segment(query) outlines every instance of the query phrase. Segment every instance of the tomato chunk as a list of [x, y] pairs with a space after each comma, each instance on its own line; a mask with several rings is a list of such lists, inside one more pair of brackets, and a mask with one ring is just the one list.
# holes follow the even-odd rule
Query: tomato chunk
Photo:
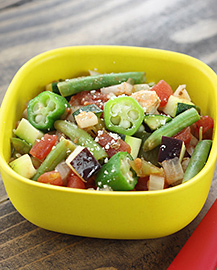
[[103, 109], [104, 105], [105, 102], [109, 100], [108, 95], [106, 94], [101, 93], [99, 90], [95, 90], [91, 91], [83, 91], [71, 97], [71, 98], [69, 102], [71, 106], [76, 106], [81, 105], [86, 106], [91, 104], [95, 104], [101, 109]]
[[189, 127], [187, 127], [185, 128], [175, 135], [172, 137], [180, 140], [182, 140], [185, 144], [185, 145], [189, 143], [190, 143], [191, 139], [191, 128]]
[[164, 107], [167, 103], [169, 98], [173, 93], [173, 91], [170, 85], [163, 80], [160, 80], [157, 84], [153, 86], [151, 90], [155, 91], [160, 99], [161, 100], [160, 105], [160, 107]]
[[43, 161], [47, 155], [48, 155], [52, 148], [55, 144], [57, 140], [57, 136], [55, 135], [45, 134], [42, 139], [36, 142], [35, 144], [31, 149], [29, 153], [34, 157], [38, 158], [39, 160]]
[[130, 155], [131, 149], [131, 147], [124, 141], [118, 136], [117, 137], [115, 133], [113, 133], [99, 132], [98, 135], [95, 140], [106, 152], [107, 153], [109, 158], [110, 158], [115, 154], [118, 152], [128, 152]]
[[202, 126], [202, 131], [203, 139], [212, 139], [213, 128], [214, 126], [214, 122], [213, 118], [207, 115], [205, 116], [201, 116], [200, 120], [199, 120], [192, 125], [191, 126], [191, 131], [193, 135], [197, 138], [199, 138], [199, 131]]
[[85, 189], [85, 183], [73, 172], [72, 172], [67, 179], [67, 187], [74, 188]]
[[63, 186], [63, 182], [61, 176], [59, 172], [54, 170], [55, 171], [46, 172], [41, 175], [37, 180], [38, 182], [50, 184], [52, 185]]
[[207, 116], [201, 116], [200, 120], [199, 120], [195, 123], [198, 129], [201, 127], [203, 128], [202, 130], [202, 134], [206, 133], [208, 130], [214, 127], [214, 121], [210, 116], [206, 115]]

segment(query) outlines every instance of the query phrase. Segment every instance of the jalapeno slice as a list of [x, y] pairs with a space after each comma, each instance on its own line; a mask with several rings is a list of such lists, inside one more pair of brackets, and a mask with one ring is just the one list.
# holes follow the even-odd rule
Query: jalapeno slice
[[104, 110], [104, 116], [105, 124], [108, 130], [118, 133], [126, 135], [133, 135], [138, 129], [142, 123], [144, 117], [144, 113], [143, 109], [139, 104], [134, 98], [127, 96], [123, 96], [125, 97], [119, 97], [112, 99], [111, 99], [105, 103]]

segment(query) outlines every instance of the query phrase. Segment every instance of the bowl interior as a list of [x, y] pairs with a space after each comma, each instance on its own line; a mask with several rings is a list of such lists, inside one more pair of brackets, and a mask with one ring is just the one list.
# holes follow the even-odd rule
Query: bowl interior
[[[65, 188], [53, 187], [30, 181], [14, 173], [7, 164], [10, 157], [10, 140], [16, 121], [20, 119], [26, 102], [42, 90], [44, 86], [54, 80], [70, 78], [87, 74], [87, 70], [96, 70], [102, 73], [133, 71], [145, 71], [148, 82], [157, 82], [162, 79], [168, 82], [174, 90], [181, 84], [186, 84], [192, 100], [200, 107], [203, 114], [208, 114], [214, 118], [215, 124], [217, 120], [217, 99], [216, 95], [217, 83], [216, 74], [207, 66], [198, 60], [188, 56], [177, 53], [153, 49], [112, 46], [83, 46], [58, 49], [44, 53], [32, 59], [21, 68], [12, 80], [1, 107], [0, 116], [0, 166], [3, 179], [9, 196], [15, 206], [27, 219], [40, 226], [57, 231], [90, 236], [119, 238], [120, 232], [116, 227], [119, 221], [116, 206], [118, 198], [129, 198], [125, 203], [131, 204], [135, 197], [151, 209], [155, 208], [160, 218], [160, 203], [163, 208], [168, 207], [164, 228], [160, 231], [157, 227], [158, 217], [145, 218], [145, 214], [149, 216], [152, 210], [142, 214], [141, 224], [149, 223], [149, 227], [145, 228], [141, 225], [136, 234], [133, 222], [131, 222], [132, 231], [129, 237], [129, 224], [122, 228], [121, 238], [148, 238], [167, 235], [176, 231], [190, 222], [198, 213], [202, 207], [208, 194], [215, 166], [216, 156], [215, 150], [217, 142], [215, 126], [213, 145], [208, 162], [202, 171], [191, 181], [184, 184], [162, 192], [137, 193], [133, 192], [129, 193], [119, 192], [112, 193], [105, 192], [98, 194], [91, 191], [69, 190]], [[37, 219], [24, 204], [19, 196], [26, 196], [27, 192], [27, 186], [31, 186], [32, 194], [27, 199], [34, 199], [34, 193], [39, 186], [39, 194], [43, 198], [43, 189], [45, 201], [48, 192], [53, 192], [58, 199], [70, 203], [72, 199], [69, 194], [76, 194], [80, 196], [91, 196], [99, 199], [98, 204], [104, 198], [109, 198], [112, 215], [108, 218], [114, 221], [113, 229], [107, 225], [108, 221], [105, 217], [102, 226], [110, 228], [111, 234], [100, 231], [92, 233], [84, 233], [84, 227], [77, 231], [72, 227], [66, 229], [56, 225], [56, 219], [48, 221], [45, 216], [52, 213], [51, 207], [43, 214], [39, 205], [38, 212], [47, 220], [42, 222], [43, 218]], [[175, 206], [171, 211], [171, 203], [170, 198], [175, 198], [185, 204], [190, 202], [185, 199], [192, 195], [191, 202], [195, 204], [188, 214], [185, 210], [185, 205], [180, 208], [180, 220], [174, 219], [170, 229], [166, 229], [167, 219], [178, 210]], [[142, 209], [135, 211], [130, 210], [128, 215], [124, 210], [122, 219], [135, 217], [136, 213], [140, 216]], [[91, 222], [95, 226], [94, 219], [100, 219], [92, 213]], [[23, 186], [19, 193], [17, 189], [20, 182]], [[79, 216], [79, 220], [84, 222], [85, 216]], [[67, 216], [64, 220], [67, 222], [71, 217]], [[197, 192], [204, 193], [199, 198]], [[155, 198], [155, 202], [151, 202], [151, 197]], [[208, 181], [202, 180], [208, 177]], [[156, 226], [153, 224], [156, 218]], [[55, 210], [58, 211], [58, 205]]]

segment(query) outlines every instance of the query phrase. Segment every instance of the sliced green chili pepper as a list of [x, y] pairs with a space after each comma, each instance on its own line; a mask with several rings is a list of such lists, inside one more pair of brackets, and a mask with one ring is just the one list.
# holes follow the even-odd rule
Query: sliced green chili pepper
[[139, 128], [143, 121], [144, 116], [144, 112], [142, 108], [137, 101], [133, 98], [128, 96], [123, 96], [125, 97], [119, 97], [112, 99], [111, 99], [105, 103], [104, 110], [104, 118], [107, 129], [121, 134], [128, 135], [133, 135], [138, 129]]
[[88, 76], [81, 77], [72, 79], [57, 83], [57, 86], [62, 96], [69, 96], [82, 91], [87, 91], [99, 89], [103, 87], [111, 86], [112, 85], [119, 84], [128, 80], [128, 79], [132, 79], [136, 85], [144, 82], [145, 80], [145, 73], [143, 72], [127, 72], [125, 73], [117, 73], [103, 74]]
[[44, 91], [34, 98], [30, 100], [27, 107], [28, 117], [29, 122], [36, 128], [44, 131], [48, 131], [52, 129], [53, 129], [53, 125], [56, 119], [57, 120], [64, 113], [66, 108], [70, 106], [67, 100], [63, 97], [59, 95], [49, 91]]
[[98, 188], [106, 188], [108, 187], [115, 191], [125, 191], [134, 189], [135, 186], [138, 178], [135, 173], [131, 168], [130, 164], [129, 163], [132, 159], [131, 155], [126, 152], [118, 152], [113, 156], [109, 159], [108, 163], [104, 164], [100, 170], [97, 174], [96, 183]]

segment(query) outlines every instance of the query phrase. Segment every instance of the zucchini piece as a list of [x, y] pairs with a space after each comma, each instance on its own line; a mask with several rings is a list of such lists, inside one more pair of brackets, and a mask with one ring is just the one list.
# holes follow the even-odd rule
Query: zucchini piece
[[171, 95], [168, 100], [167, 104], [165, 106], [162, 110], [165, 114], [170, 115], [172, 117], [174, 117], [184, 111], [193, 107], [194, 108], [196, 107], [195, 104], [188, 100], [179, 98], [173, 95]]
[[100, 117], [101, 116], [103, 111], [95, 104], [91, 104], [80, 108], [74, 112], [73, 113], [74, 118], [75, 116], [80, 114], [80, 113], [84, 111], [87, 112], [92, 112], [98, 117]]
[[172, 118], [168, 116], [164, 115], [157, 115], [153, 114], [149, 114], [144, 116], [144, 121], [151, 130], [156, 130], [158, 128], [171, 120], [172, 120]]
[[32, 146], [30, 144], [23, 140], [22, 139], [13, 137], [12, 139], [11, 137], [11, 142], [13, 147], [15, 151], [23, 155], [24, 154], [30, 153], [29, 152]]
[[129, 146], [130, 144], [131, 149], [131, 153], [130, 153], [133, 158], [133, 159], [137, 158], [139, 151], [141, 146], [142, 140], [143, 139], [127, 135], [125, 137], [125, 141]]
[[9, 166], [16, 172], [20, 175], [27, 178], [31, 179], [36, 173], [36, 169], [34, 167], [32, 163], [32, 161], [29, 155], [27, 154], [25, 154], [23, 155], [9, 163]]
[[41, 139], [43, 137], [44, 133], [43, 133], [31, 125], [29, 121], [27, 119], [23, 118], [22, 118], [17, 128], [14, 132], [15, 135], [20, 138], [24, 140], [28, 143], [32, 145], [35, 143], [36, 139]]

